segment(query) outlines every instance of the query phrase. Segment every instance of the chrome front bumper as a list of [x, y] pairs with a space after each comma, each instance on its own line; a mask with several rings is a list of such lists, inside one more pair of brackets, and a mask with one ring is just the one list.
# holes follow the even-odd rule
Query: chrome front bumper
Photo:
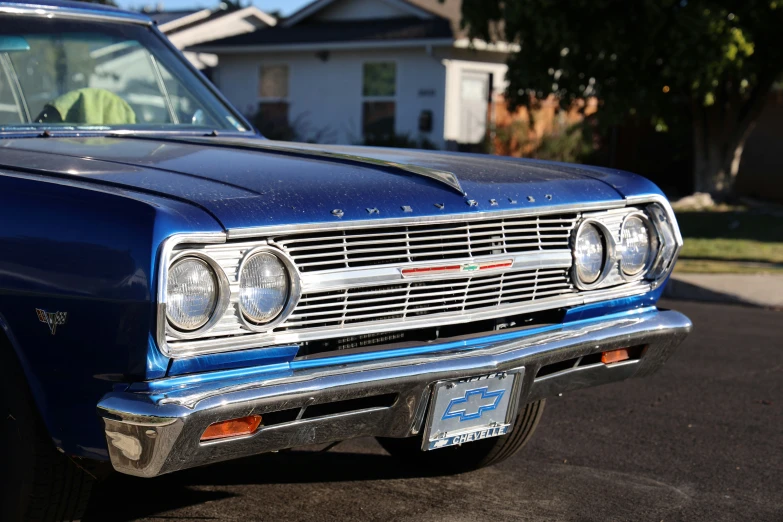
[[[111, 462], [116, 470], [131, 475], [149, 477], [210, 463], [303, 445], [322, 443], [363, 436], [406, 437], [418, 434], [422, 428], [434, 382], [525, 368], [517, 402], [521, 404], [572, 390], [649, 374], [659, 369], [691, 329], [691, 322], [679, 312], [649, 309], [602, 320], [583, 321], [551, 330], [451, 351], [370, 361], [294, 372], [284, 377], [259, 378], [254, 381], [205, 381], [199, 385], [183, 387], [174, 384], [169, 391], [155, 393], [126, 391], [107, 394], [98, 405], [99, 415], [103, 418]], [[211, 423], [256, 414], [265, 415], [283, 410], [298, 412], [291, 420], [262, 427], [252, 435], [212, 442], [199, 442], [204, 431]], [[377, 396], [397, 397], [390, 405], [363, 407], [349, 411], [305, 416], [308, 407]], [[607, 365], [588, 357], [611, 349], [646, 346], [640, 358]], [[544, 376], [537, 376], [541, 367], [557, 368]]]

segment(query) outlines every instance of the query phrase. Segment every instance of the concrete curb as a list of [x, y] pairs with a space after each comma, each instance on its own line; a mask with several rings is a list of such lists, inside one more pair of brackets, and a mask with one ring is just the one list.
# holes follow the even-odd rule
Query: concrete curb
[[735, 296], [718, 292], [682, 281], [671, 277], [664, 290], [663, 297], [671, 299], [681, 300], [710, 302], [728, 304], [740, 304], [742, 305], [763, 308], [763, 306], [751, 302], [745, 301]]
[[741, 305], [758, 308], [777, 309], [783, 309], [781, 302], [783, 283], [783, 276], [753, 276], [729, 274], [675, 274], [670, 279], [664, 291], [664, 298]]

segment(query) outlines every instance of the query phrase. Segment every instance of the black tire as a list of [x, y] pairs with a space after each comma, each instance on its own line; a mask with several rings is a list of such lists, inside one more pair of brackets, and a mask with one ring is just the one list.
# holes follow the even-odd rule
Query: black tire
[[0, 431], [0, 461], [2, 465], [3, 485], [0, 489], [0, 520], [9, 522], [24, 521], [66, 521], [79, 520], [86, 508], [95, 477], [84, 468], [89, 462], [78, 463], [73, 459], [57, 451], [40, 418], [19, 362], [6, 340], [0, 337], [0, 413], [2, 417], [2, 427]]
[[531, 438], [543, 413], [546, 400], [540, 400], [526, 405], [520, 408], [512, 431], [509, 435], [471, 442], [460, 445], [425, 452], [421, 451], [423, 434], [416, 437], [404, 438], [377, 438], [382, 447], [405, 466], [427, 474], [451, 474], [469, 471], [496, 464], [512, 456], [524, 446]]

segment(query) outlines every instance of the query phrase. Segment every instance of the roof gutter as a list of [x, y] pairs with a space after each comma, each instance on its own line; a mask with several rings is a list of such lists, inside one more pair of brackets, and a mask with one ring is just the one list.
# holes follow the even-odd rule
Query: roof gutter
[[187, 51], [210, 53], [248, 53], [278, 51], [283, 52], [310, 51], [334, 50], [373, 49], [404, 48], [411, 47], [432, 46], [451, 47], [454, 43], [453, 38], [432, 38], [430, 39], [421, 39], [378, 41], [332, 42], [321, 42], [292, 44], [248, 45], [201, 45], [188, 48]]
[[152, 20], [145, 16], [131, 12], [119, 11], [114, 12], [89, 8], [86, 2], [84, 7], [75, 8], [71, 7], [0, 2], [0, 14], [8, 14], [43, 18], [91, 20], [108, 22], [121, 22], [138, 24], [147, 26], [152, 25]]

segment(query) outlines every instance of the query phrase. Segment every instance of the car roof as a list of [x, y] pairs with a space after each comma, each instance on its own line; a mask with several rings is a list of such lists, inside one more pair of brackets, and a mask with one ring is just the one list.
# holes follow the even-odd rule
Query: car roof
[[42, 9], [56, 13], [61, 12], [77, 16], [82, 13], [86, 16], [96, 16], [117, 18], [119, 20], [133, 21], [145, 23], [151, 23], [151, 19], [145, 15], [141, 13], [127, 11], [111, 6], [100, 4], [77, 1], [65, 0], [0, 0], [0, 13], [4, 8], [19, 9], [29, 8], [34, 9]]

